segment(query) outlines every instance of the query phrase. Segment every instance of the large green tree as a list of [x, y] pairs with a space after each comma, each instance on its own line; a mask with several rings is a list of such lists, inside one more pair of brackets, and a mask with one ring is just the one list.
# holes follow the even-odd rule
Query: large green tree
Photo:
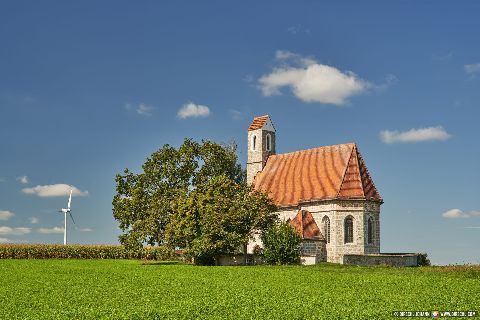
[[237, 161], [236, 144], [222, 145], [208, 141], [196, 142], [190, 139], [185, 139], [182, 145], [178, 149], [167, 144], [151, 155], [142, 166], [143, 172], [135, 173], [126, 168], [122, 174], [116, 174], [116, 194], [113, 199], [113, 216], [118, 222], [123, 233], [119, 238], [121, 243], [130, 248], [140, 248], [144, 243], [152, 245], [165, 243], [165, 229], [169, 222], [178, 199], [187, 197], [194, 190], [208, 184], [213, 177], [224, 176], [238, 184], [244, 184], [246, 175]]
[[255, 233], [264, 231], [275, 223], [277, 217], [275, 213], [276, 207], [266, 194], [256, 191], [244, 184], [239, 184], [222, 175], [212, 179], [205, 185], [198, 188], [185, 197], [179, 198], [169, 225], [166, 232], [166, 236], [169, 243], [184, 248], [186, 255], [193, 257], [196, 264], [215, 264], [218, 256], [223, 254], [233, 253], [246, 245], [248, 241], [254, 237]]

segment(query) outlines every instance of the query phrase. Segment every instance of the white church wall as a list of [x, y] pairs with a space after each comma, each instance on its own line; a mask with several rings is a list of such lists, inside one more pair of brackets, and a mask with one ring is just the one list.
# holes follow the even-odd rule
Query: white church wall
[[[294, 207], [286, 208], [277, 212], [280, 221], [292, 220], [300, 210], [307, 210], [311, 213], [322, 233], [325, 236], [322, 223], [322, 219], [326, 216], [330, 219], [330, 243], [326, 243], [326, 262], [343, 263], [343, 254], [378, 254], [380, 251], [380, 215], [379, 213], [380, 205], [374, 202], [362, 200], [328, 200], [310, 204], [304, 204], [298, 207]], [[344, 243], [344, 227], [345, 219], [349, 216], [353, 216], [353, 243]], [[374, 224], [374, 235], [372, 244], [367, 244], [367, 221], [368, 217], [372, 217]], [[262, 243], [258, 234], [254, 241], [250, 242], [247, 247], [247, 252], [252, 253], [256, 245], [262, 247]]]
[[380, 216], [379, 212], [370, 212], [368, 210], [364, 216], [364, 234], [367, 235], [368, 231], [367, 226], [367, 222], [369, 217], [372, 218], [373, 222], [373, 241], [372, 243], [368, 243], [367, 238], [367, 236], [365, 236], [365, 254], [376, 254], [380, 253]]

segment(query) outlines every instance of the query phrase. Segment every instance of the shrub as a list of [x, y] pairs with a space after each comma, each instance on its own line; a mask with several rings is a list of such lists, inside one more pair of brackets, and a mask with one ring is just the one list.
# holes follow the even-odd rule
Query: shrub
[[427, 258], [427, 254], [425, 253], [419, 253], [417, 257], [417, 262], [418, 266], [430, 266], [431, 264], [430, 260]]
[[66, 245], [29, 244], [27, 245], [7, 244], [5, 245], [0, 245], [0, 259], [132, 259], [155, 260], [171, 260], [176, 259], [175, 253], [173, 249], [164, 246], [152, 247], [145, 247], [139, 250], [127, 250], [125, 247], [116, 245]]
[[265, 262], [269, 264], [298, 264], [300, 261], [300, 247], [302, 240], [293, 227], [286, 223], [283, 222], [272, 227], [265, 232], [262, 237], [262, 240], [264, 247], [263, 251]]

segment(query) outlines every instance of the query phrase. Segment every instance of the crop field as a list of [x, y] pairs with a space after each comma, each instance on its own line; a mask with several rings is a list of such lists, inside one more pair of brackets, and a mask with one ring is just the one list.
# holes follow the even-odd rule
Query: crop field
[[356, 267], [325, 264], [314, 266], [258, 266], [236, 267], [202, 267], [166, 262], [146, 262], [131, 260], [0, 260], [0, 319], [249, 319], [392, 319], [392, 311], [411, 310], [425, 311], [468, 310], [480, 311], [480, 267], [430, 267], [414, 268]]

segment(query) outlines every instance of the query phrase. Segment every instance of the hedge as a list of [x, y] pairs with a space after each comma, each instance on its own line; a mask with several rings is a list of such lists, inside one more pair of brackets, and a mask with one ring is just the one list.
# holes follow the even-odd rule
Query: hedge
[[68, 245], [30, 244], [2, 244], [0, 247], [0, 259], [131, 259], [154, 260], [175, 260], [177, 258], [173, 249], [162, 246], [156, 247], [145, 247], [138, 251], [127, 250], [123, 246], [115, 245]]

